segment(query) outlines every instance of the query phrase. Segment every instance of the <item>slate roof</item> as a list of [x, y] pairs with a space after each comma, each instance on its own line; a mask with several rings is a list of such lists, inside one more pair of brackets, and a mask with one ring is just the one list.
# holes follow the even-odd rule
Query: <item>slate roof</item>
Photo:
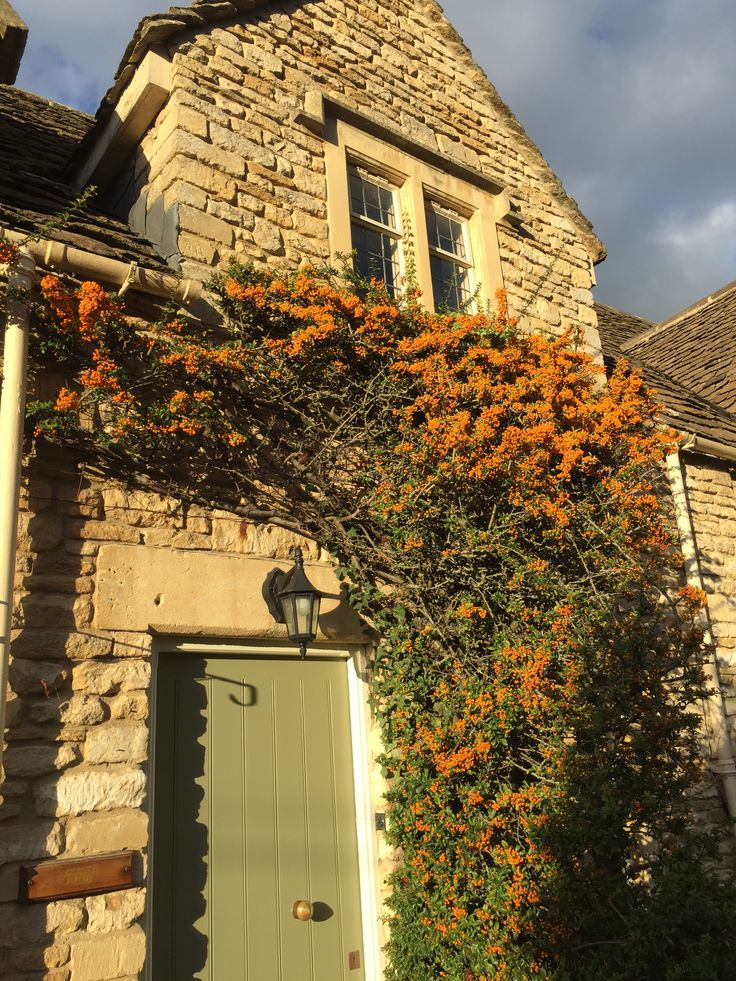
[[639, 359], [664, 372], [693, 391], [725, 409], [732, 410], [736, 407], [736, 281], [669, 320], [640, 334], [624, 343], [623, 350], [627, 357]]
[[[605, 363], [611, 365], [623, 358], [639, 371], [648, 385], [655, 390], [661, 403], [660, 420], [681, 433], [695, 434], [736, 448], [736, 415], [685, 384], [650, 358], [647, 344], [642, 342], [642, 338], [658, 331], [659, 327], [646, 320], [602, 304], [596, 304], [601, 342]], [[706, 343], [712, 343], [709, 331]]]
[[[128, 85], [138, 65], [150, 48], [161, 45], [181, 32], [207, 24], [232, 19], [243, 13], [252, 13], [255, 9], [271, 5], [274, 0], [193, 0], [191, 6], [172, 6], [166, 12], [145, 17], [140, 23], [124, 54], [114, 78], [114, 83], [103, 99], [96, 115], [95, 132], [103, 127], [113, 110], [123, 89]], [[547, 182], [550, 192], [568, 213], [572, 221], [579, 228], [594, 263], [602, 261], [608, 255], [605, 247], [593, 230], [593, 225], [581, 211], [576, 201], [568, 195], [559, 179], [549, 166], [541, 152], [528, 135], [512, 111], [500, 97], [496, 89], [475, 60], [462, 38], [448, 22], [448, 33], [452, 40], [460, 46], [477, 70], [479, 85], [487, 90], [478, 97], [486, 97], [514, 133], [517, 140], [522, 143], [538, 157], [537, 166]], [[438, 0], [428, 0], [444, 18], [444, 12]], [[92, 132], [88, 140], [95, 138]]]
[[[90, 116], [11, 86], [0, 84], [0, 226], [21, 232], [34, 232], [69, 206], [77, 195], [63, 175], [65, 166], [94, 121]], [[153, 247], [135, 235], [126, 223], [109, 215], [90, 204], [64, 227], [43, 232], [44, 236], [96, 254], [125, 261], [136, 261], [149, 268], [168, 269], [166, 265]]]

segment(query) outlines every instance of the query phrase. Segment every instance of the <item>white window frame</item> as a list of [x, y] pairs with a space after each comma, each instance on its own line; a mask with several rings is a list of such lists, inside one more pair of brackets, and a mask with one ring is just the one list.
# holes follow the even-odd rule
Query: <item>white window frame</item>
[[422, 301], [431, 312], [435, 311], [425, 210], [429, 200], [464, 217], [473, 262], [472, 281], [480, 309], [496, 310], [496, 289], [503, 287], [503, 279], [497, 229], [499, 214], [498, 196], [459, 177], [443, 171], [422, 159], [339, 118], [333, 117], [326, 126], [324, 147], [328, 198], [328, 216], [330, 249], [333, 261], [352, 252], [351, 214], [348, 177], [351, 166], [357, 166], [384, 179], [397, 189], [403, 233], [402, 248], [404, 269], [412, 271], [423, 294]]
[[395, 294], [400, 295], [406, 275], [404, 232], [402, 216], [402, 207], [399, 189], [395, 182], [373, 168], [368, 168], [356, 161], [350, 161], [348, 168], [348, 183], [351, 174], [356, 174], [359, 178], [374, 182], [392, 194], [396, 222], [394, 227], [389, 226], [373, 220], [366, 216], [356, 214], [351, 207], [349, 213], [351, 229], [351, 252], [353, 249], [353, 226], [357, 225], [393, 239], [397, 242], [397, 260], [398, 270], [395, 285]]
[[[425, 218], [430, 211], [444, 215], [460, 225], [465, 256], [461, 256], [432, 245], [428, 242], [428, 247], [430, 258], [430, 275], [431, 273], [431, 257], [435, 256], [465, 270], [468, 277], [468, 289], [467, 312], [477, 312], [476, 295], [476, 274], [474, 262], [474, 254], [468, 226], [468, 215], [460, 212], [434, 197], [427, 197], [425, 201]], [[432, 282], [432, 293], [434, 297], [434, 282]]]

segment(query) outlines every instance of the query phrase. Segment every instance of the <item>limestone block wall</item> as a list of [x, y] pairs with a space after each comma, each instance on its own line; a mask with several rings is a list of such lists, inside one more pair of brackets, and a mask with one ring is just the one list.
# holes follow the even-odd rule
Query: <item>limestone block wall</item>
[[319, 262], [329, 259], [324, 141], [293, 118], [304, 106], [305, 94], [316, 89], [401, 132], [406, 137], [480, 171], [504, 186], [517, 204], [520, 227], [498, 226], [504, 282], [513, 308], [532, 328], [559, 330], [574, 323], [588, 329], [589, 344], [598, 347], [591, 294], [594, 240], [572, 216], [543, 159], [501, 106], [495, 92], [432, 0], [318, 0], [272, 4], [235, 22], [204, 27], [171, 41], [172, 97], [141, 145], [136, 164], [137, 194], [166, 212], [179, 205], [179, 246], [186, 275], [203, 277], [233, 254], [256, 263], [295, 268], [303, 259]]
[[[148, 779], [152, 636], [144, 624], [127, 617], [128, 629], [103, 629], [99, 610], [100, 550], [120, 545], [148, 547], [154, 555], [186, 555], [195, 569], [198, 556], [289, 559], [298, 538], [277, 528], [247, 524], [228, 514], [184, 506], [176, 499], [126, 488], [114, 482], [85, 479], [73, 461], [50, 451], [33, 460], [24, 484], [20, 516], [5, 774], [0, 803], [0, 977], [5, 981], [43, 978], [47, 981], [98, 981], [139, 978], [146, 952], [145, 918], [148, 830]], [[17, 902], [20, 864], [49, 858], [64, 859], [126, 849], [136, 852], [135, 888], [103, 895], [25, 906]], [[321, 557], [315, 544], [302, 540], [308, 560]], [[381, 780], [378, 772], [371, 774], [379, 810]], [[380, 854], [381, 867], [387, 868], [391, 855]]]
[[722, 680], [725, 686], [728, 708], [732, 723], [732, 734], [736, 739], [736, 477], [732, 466], [710, 457], [687, 454], [684, 458], [688, 495], [698, 547], [701, 568], [718, 654]]

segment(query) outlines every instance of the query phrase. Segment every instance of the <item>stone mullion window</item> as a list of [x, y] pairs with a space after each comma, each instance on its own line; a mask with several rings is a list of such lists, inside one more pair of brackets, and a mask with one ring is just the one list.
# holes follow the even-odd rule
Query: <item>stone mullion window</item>
[[418, 285], [428, 310], [494, 307], [496, 291], [503, 283], [496, 223], [507, 207], [507, 199], [422, 159], [427, 152], [419, 148], [416, 156], [337, 118], [324, 123], [328, 216], [331, 254], [338, 260], [353, 252], [355, 270], [362, 275], [382, 279], [394, 297], [408, 286]]

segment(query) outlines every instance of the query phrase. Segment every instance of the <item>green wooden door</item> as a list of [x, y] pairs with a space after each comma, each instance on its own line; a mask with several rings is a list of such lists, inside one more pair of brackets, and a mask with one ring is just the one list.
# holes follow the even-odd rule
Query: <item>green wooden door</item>
[[[353, 776], [346, 662], [314, 658], [231, 658], [165, 654], [160, 659], [157, 688], [153, 854], [153, 962], [151, 976], [154, 981], [359, 981], [364, 978]], [[293, 917], [293, 904], [301, 899], [312, 903], [312, 919], [305, 922]]]

